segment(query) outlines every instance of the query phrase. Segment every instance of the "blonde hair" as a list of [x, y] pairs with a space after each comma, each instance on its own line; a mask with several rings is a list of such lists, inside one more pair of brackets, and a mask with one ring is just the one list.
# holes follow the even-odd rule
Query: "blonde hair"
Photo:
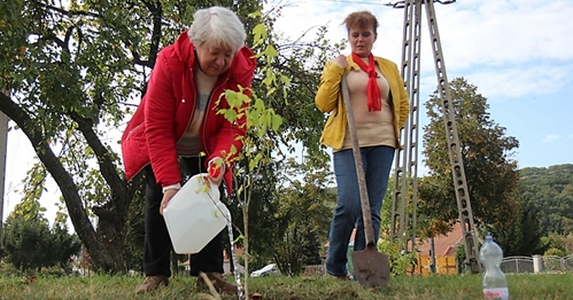
[[243, 46], [246, 36], [244, 26], [236, 14], [232, 11], [226, 8], [217, 6], [198, 10], [193, 14], [194, 20], [188, 32], [189, 37], [194, 45], [198, 46], [203, 43], [209, 41], [213, 41], [228, 46], [235, 54]]

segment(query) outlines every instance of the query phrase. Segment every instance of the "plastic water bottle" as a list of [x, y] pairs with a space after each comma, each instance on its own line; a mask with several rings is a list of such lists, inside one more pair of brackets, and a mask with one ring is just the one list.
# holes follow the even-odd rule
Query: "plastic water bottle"
[[503, 252], [499, 245], [494, 242], [491, 235], [486, 235], [485, 241], [480, 250], [480, 259], [485, 269], [485, 271], [482, 280], [484, 299], [494, 299], [509, 300], [509, 291], [505, 274], [501, 271], [500, 266], [503, 259]]

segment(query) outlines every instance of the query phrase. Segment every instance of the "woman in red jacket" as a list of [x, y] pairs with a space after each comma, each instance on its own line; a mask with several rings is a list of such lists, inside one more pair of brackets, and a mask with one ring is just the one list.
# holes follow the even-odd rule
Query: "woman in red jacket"
[[[172, 245], [162, 213], [164, 208], [181, 187], [180, 159], [193, 175], [204, 171], [212, 165], [222, 166], [222, 171], [217, 175], [209, 175], [208, 180], [218, 186], [224, 181], [229, 195], [231, 191], [233, 158], [228, 155], [241, 151], [242, 143], [238, 137], [245, 135], [245, 118], [231, 123], [221, 114], [217, 114], [217, 110], [230, 108], [224, 96], [219, 102], [220, 95], [227, 89], [238, 91], [238, 85], [250, 89], [256, 65], [253, 52], [243, 44], [246, 36], [243, 24], [232, 11], [221, 7], [213, 7], [199, 10], [194, 14], [194, 21], [190, 29], [182, 33], [175, 42], [160, 51], [148, 84], [147, 91], [122, 136], [122, 148], [125, 171], [128, 180], [143, 170], [147, 180], [145, 214], [145, 238], [144, 261], [145, 281], [136, 289], [136, 293], [146, 292], [167, 284], [170, 276], [170, 257]], [[223, 250], [221, 233], [199, 252], [191, 256], [191, 275], [198, 276], [199, 272], [204, 272], [216, 288], [223, 292], [236, 292], [236, 286], [223, 277]], [[200, 276], [197, 281], [197, 285], [205, 285]], [[200, 157], [201, 152], [207, 156]], [[233, 147], [238, 151], [232, 152]]]

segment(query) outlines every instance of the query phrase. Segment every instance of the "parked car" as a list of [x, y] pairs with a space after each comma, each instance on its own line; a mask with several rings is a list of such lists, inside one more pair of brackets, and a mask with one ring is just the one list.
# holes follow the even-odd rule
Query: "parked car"
[[272, 264], [267, 265], [260, 269], [252, 272], [250, 275], [252, 277], [256, 277], [273, 276], [280, 275], [280, 272], [276, 265], [277, 264], [272, 263]]

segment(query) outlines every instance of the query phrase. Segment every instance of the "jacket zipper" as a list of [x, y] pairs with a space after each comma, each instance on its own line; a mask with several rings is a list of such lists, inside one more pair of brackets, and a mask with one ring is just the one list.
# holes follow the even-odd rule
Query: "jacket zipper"
[[[191, 86], [192, 88], [192, 95], [193, 93], [195, 99], [193, 102], [194, 105], [192, 109], [191, 113], [186, 124], [185, 129], [181, 135], [177, 140], [175, 144], [176, 144], [182, 139], [185, 134], [185, 133], [192, 121], [196, 110], [198, 94], [196, 89], [195, 82], [192, 82]], [[194, 71], [193, 68], [190, 68], [190, 72], [192, 75]], [[185, 100], [184, 98], [179, 101], [181, 101]]]
[[145, 122], [143, 122], [139, 124], [133, 128], [129, 131], [127, 136], [126, 139], [127, 140], [129, 140], [133, 132], [137, 130], [137, 129], [145, 124]]

